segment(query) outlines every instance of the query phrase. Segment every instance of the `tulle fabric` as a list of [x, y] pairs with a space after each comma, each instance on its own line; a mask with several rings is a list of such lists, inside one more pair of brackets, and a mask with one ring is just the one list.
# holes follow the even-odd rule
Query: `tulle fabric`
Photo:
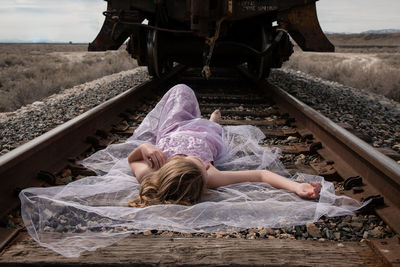
[[[82, 163], [95, 171], [99, 175], [81, 179], [64, 186], [45, 188], [28, 188], [20, 193], [22, 216], [29, 234], [41, 245], [49, 248], [67, 257], [77, 257], [84, 251], [107, 246], [131, 234], [151, 230], [167, 230], [186, 233], [235, 231], [248, 228], [265, 227], [285, 227], [304, 224], [318, 220], [322, 215], [333, 216], [350, 215], [362, 205], [355, 200], [344, 196], [335, 196], [333, 184], [318, 176], [303, 174], [289, 175], [278, 159], [280, 150], [259, 146], [260, 141], [266, 136], [257, 128], [252, 126], [230, 126], [222, 127], [211, 124], [215, 129], [207, 141], [215, 147], [212, 154], [216, 167], [221, 170], [268, 169], [300, 182], [318, 181], [322, 183], [321, 195], [318, 200], [303, 200], [296, 195], [283, 190], [277, 190], [264, 183], [246, 183], [231, 185], [208, 191], [201, 202], [193, 206], [173, 205], [156, 205], [143, 208], [132, 208], [127, 206], [128, 202], [137, 197], [140, 186], [131, 172], [127, 160], [128, 154], [140, 144], [151, 143], [155, 145], [167, 134], [175, 130], [177, 121], [183, 122], [197, 119], [200, 114], [197, 102], [192, 96], [186, 97], [194, 93], [187, 86], [179, 85], [180, 93], [167, 98], [174, 98], [175, 104], [180, 103], [190, 110], [187, 114], [183, 113], [174, 118], [178, 112], [163, 112], [168, 104], [162, 100], [147, 116], [131, 138], [125, 143], [111, 145], [87, 158]], [[179, 125], [187, 126], [188, 122]]]

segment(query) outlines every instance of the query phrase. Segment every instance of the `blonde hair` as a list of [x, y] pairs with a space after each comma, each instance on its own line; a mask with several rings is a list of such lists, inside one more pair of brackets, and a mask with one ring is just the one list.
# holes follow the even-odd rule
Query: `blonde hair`
[[202, 171], [195, 163], [183, 157], [178, 156], [172, 158], [163, 166], [158, 170], [144, 177], [141, 184], [138, 197], [129, 203], [129, 206], [134, 207], [142, 207], [159, 204], [174, 204], [193, 205], [200, 201], [202, 195], [205, 190], [205, 184]]

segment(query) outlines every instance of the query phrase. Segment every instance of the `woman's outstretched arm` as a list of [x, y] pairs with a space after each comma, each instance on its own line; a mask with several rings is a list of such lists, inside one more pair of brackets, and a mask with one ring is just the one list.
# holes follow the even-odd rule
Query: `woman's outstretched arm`
[[218, 187], [237, 183], [248, 182], [263, 182], [267, 183], [273, 187], [279, 189], [284, 189], [297, 194], [298, 195], [303, 198], [310, 198], [308, 199], [318, 198], [321, 187], [321, 183], [298, 183], [279, 175], [269, 171], [265, 170], [257, 170], [235, 171], [218, 171], [216, 168], [212, 167], [209, 169], [206, 183], [208, 188], [214, 188]]

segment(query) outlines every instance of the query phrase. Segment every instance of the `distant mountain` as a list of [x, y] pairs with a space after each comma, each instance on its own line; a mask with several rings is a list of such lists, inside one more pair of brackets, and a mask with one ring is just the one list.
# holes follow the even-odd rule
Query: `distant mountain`
[[53, 43], [53, 41], [46, 39], [29, 40], [13, 39], [0, 39], [0, 43]]
[[324, 31], [325, 34], [354, 34], [350, 32], [338, 32]]
[[[56, 41], [48, 39], [38, 39], [30, 40], [12, 39], [1, 39], [0, 37], [0, 43], [36, 43], [41, 44], [48, 43], [50, 44], [55, 43], [59, 43], [63, 44], [67, 43], [74, 44], [83, 43], [81, 42], [63, 41]], [[82, 42], [85, 43], [87, 42]]]
[[348, 32], [336, 32], [328, 31], [324, 31], [325, 34], [352, 34]]
[[[370, 30], [362, 32], [359, 33], [360, 34], [382, 34], [399, 33], [400, 31], [400, 29], [383, 29], [381, 30]], [[357, 33], [343, 32], [336, 32], [326, 31], [323, 33], [328, 34], [341, 34], [345, 35], [352, 34], [357, 34]]]
[[400, 32], [400, 29], [383, 29], [381, 30], [371, 30], [362, 32], [360, 33], [373, 34], [385, 34], [396, 33]]
[[27, 42], [27, 41], [19, 39], [0, 39], [0, 43], [23, 43]]

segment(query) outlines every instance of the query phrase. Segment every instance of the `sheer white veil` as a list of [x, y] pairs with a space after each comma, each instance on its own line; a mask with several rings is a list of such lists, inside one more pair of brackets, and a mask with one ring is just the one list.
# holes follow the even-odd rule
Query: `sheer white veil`
[[[132, 208], [127, 206], [128, 202], [136, 198], [140, 186], [130, 170], [127, 160], [128, 153], [144, 142], [155, 143], [153, 123], [147, 123], [146, 118], [134, 135], [122, 144], [113, 144], [84, 160], [82, 164], [95, 171], [98, 175], [81, 179], [63, 186], [25, 189], [20, 193], [22, 216], [28, 232], [41, 245], [49, 248], [67, 257], [78, 257], [81, 252], [107, 246], [131, 234], [151, 230], [167, 230], [186, 233], [236, 231], [242, 229], [262, 227], [285, 227], [304, 224], [318, 220], [322, 215], [331, 216], [350, 215], [361, 206], [359, 202], [348, 197], [335, 195], [333, 184], [318, 176], [299, 174], [290, 176], [278, 159], [280, 151], [259, 145], [260, 141], [266, 137], [258, 128], [251, 126], [224, 126], [222, 136], [228, 150], [215, 163], [217, 168], [223, 170], [258, 169], [268, 169], [300, 182], [318, 181], [323, 185], [319, 200], [305, 200], [292, 193], [272, 188], [268, 184], [256, 183], [248, 183], [236, 184], [209, 191], [201, 202], [193, 206], [173, 205], [156, 205], [143, 208]], [[157, 110], [151, 116], [156, 119]]]

